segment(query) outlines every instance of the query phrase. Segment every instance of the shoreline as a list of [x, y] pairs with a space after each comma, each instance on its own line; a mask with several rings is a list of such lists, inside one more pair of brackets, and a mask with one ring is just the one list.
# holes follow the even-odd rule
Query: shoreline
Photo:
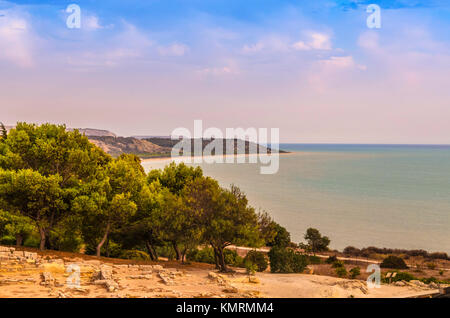
[[[181, 162], [192, 161], [189, 163], [194, 163], [195, 159], [202, 158], [203, 161], [206, 158], [212, 159], [216, 159], [218, 157], [228, 158], [231, 157], [241, 158], [243, 157], [247, 158], [248, 157], [261, 156], [268, 157], [277, 156], [284, 155], [282, 156], [289, 155], [297, 154], [300, 152], [281, 152], [276, 155], [272, 154], [225, 154], [221, 155], [193, 156], [180, 156], [176, 157], [168, 156], [154, 157], [150, 158], [140, 157], [142, 163], [156, 161], [160, 162], [169, 161]], [[224, 161], [223, 163], [228, 163]], [[205, 162], [200, 162], [203, 163]]]

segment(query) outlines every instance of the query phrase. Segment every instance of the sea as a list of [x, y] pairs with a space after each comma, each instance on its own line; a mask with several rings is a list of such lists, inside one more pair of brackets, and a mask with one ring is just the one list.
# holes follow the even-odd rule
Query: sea
[[[222, 186], [228, 187], [232, 184], [237, 185], [247, 196], [251, 205], [258, 210], [267, 211], [275, 220], [289, 231], [293, 242], [303, 242], [306, 229], [311, 227], [316, 228], [331, 239], [330, 248], [341, 250], [347, 246], [352, 246], [360, 248], [370, 246], [407, 249], [422, 249], [432, 252], [445, 252], [450, 254], [450, 145], [378, 145], [334, 144], [280, 144], [279, 148], [291, 153], [279, 155], [279, 171], [274, 174], [260, 174], [260, 163], [229, 164], [231, 163], [199, 164], [205, 174], [218, 180]], [[149, 159], [142, 162], [146, 171], [153, 169], [162, 169], [171, 159]]]

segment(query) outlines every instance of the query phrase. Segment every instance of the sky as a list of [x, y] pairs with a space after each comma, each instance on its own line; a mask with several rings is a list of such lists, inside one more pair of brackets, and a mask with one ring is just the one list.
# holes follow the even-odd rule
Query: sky
[[[281, 142], [320, 143], [383, 143], [450, 144], [450, 1], [362, 0], [139, 0], [7, 1], [0, 0], [0, 120], [10, 126], [18, 121], [65, 124], [69, 127], [108, 129], [119, 135], [169, 135], [175, 128], [184, 127], [193, 130], [194, 120], [203, 120], [203, 128], [279, 128]], [[369, 4], [377, 4], [381, 9], [381, 28], [368, 28], [366, 21], [370, 14], [366, 10]], [[81, 28], [68, 28], [66, 22], [71, 13], [65, 11], [72, 2], [81, 8]]]

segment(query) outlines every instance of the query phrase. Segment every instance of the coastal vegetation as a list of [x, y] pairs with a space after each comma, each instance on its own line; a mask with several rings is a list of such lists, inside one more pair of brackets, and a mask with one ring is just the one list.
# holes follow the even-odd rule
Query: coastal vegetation
[[261, 246], [273, 241], [280, 227], [265, 213], [258, 213], [250, 206], [244, 193], [238, 187], [222, 188], [215, 179], [204, 176], [200, 168], [171, 164], [162, 171], [156, 170], [146, 174], [137, 156], [125, 153], [113, 159], [76, 130], [67, 131], [66, 127], [46, 124], [40, 126], [20, 122], [8, 134], [2, 135], [0, 142], [0, 233], [3, 243], [15, 241], [17, 245], [33, 245], [37, 243], [40, 249], [51, 249], [73, 251], [84, 251], [89, 254], [130, 258], [139, 257], [146, 251], [150, 259], [157, 260], [159, 252], [172, 248], [176, 259], [183, 262], [188, 251], [203, 245], [212, 247], [215, 266], [222, 271], [228, 271], [225, 248], [230, 245]]
[[[139, 157], [132, 154], [121, 154], [114, 158], [92, 143], [87, 137], [76, 130], [68, 130], [65, 126], [19, 123], [8, 132], [0, 123], [0, 244], [13, 245], [82, 253], [99, 256], [139, 260], [158, 260], [161, 256], [181, 262], [201, 262], [213, 264], [221, 271], [228, 271], [230, 266], [245, 268], [250, 272], [269, 270], [274, 273], [292, 273], [303, 272], [307, 265], [325, 265], [317, 253], [340, 254], [336, 251], [329, 252], [330, 239], [312, 227], [306, 230], [304, 243], [296, 244], [291, 241], [290, 233], [282, 226], [274, 221], [267, 212], [255, 210], [249, 203], [244, 193], [234, 184], [225, 189], [215, 180], [204, 175], [201, 169], [173, 163], [160, 170], [144, 171]], [[404, 260], [410, 257], [421, 256], [436, 260], [427, 262], [429, 270], [440, 271], [439, 261], [448, 259], [448, 254], [388, 249], [347, 247], [344, 251], [345, 256], [381, 255], [387, 268], [403, 269]], [[333, 254], [325, 261], [333, 271], [340, 271], [335, 275], [345, 275], [341, 269], [345, 265]], [[236, 251], [229, 249], [231, 245], [255, 248], [246, 255], [239, 256]], [[268, 254], [256, 249], [263, 246], [272, 248]], [[344, 273], [352, 278], [359, 275], [356, 270]], [[388, 258], [390, 254], [395, 254], [398, 259]]]

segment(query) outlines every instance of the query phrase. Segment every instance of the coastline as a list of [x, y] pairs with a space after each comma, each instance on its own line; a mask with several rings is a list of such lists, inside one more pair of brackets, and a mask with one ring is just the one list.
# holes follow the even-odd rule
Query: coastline
[[[166, 161], [169, 162], [173, 161], [178, 163], [182, 162], [187, 163], [187, 161], [193, 162], [194, 160], [200, 158], [205, 159], [215, 159], [221, 155], [196, 156], [185, 156], [173, 157], [169, 155], [167, 156], [154, 157], [150, 158], [140, 157], [142, 163], [147, 162], [162, 162]], [[243, 157], [247, 158], [248, 157], [255, 157], [262, 156], [267, 157], [276, 156], [273, 154], [225, 154], [220, 156], [224, 158], [231, 157], [241, 158]], [[278, 155], [284, 155], [282, 156], [297, 154], [300, 152], [279, 152]]]

